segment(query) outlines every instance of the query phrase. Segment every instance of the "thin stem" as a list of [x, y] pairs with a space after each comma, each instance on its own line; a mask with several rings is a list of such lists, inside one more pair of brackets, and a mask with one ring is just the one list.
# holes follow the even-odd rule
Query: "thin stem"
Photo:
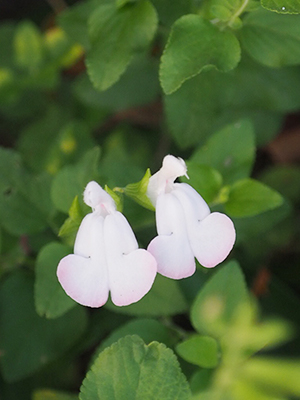
[[244, 1], [241, 6], [232, 16], [228, 22], [228, 25], [230, 25], [236, 18], [240, 16], [248, 4], [249, 0], [244, 0]]

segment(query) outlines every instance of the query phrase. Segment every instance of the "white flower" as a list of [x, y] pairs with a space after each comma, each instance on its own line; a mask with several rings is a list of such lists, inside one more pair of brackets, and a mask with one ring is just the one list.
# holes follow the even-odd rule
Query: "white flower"
[[67, 294], [77, 302], [83, 305], [93, 307], [99, 307], [106, 303], [110, 290], [113, 303], [119, 306], [129, 305], [141, 299], [150, 289], [156, 276], [157, 266], [155, 258], [147, 251], [143, 249], [138, 249], [138, 243], [128, 222], [122, 214], [116, 210], [116, 206], [111, 196], [100, 187], [97, 183], [92, 181], [87, 186], [84, 193], [84, 202], [92, 208], [93, 212], [84, 217], [78, 231], [74, 247], [74, 254], [64, 257], [60, 262], [57, 269], [58, 280]]
[[164, 158], [162, 168], [150, 178], [147, 192], [148, 196], [156, 208], [156, 220], [158, 236], [153, 239], [148, 246], [148, 250], [156, 259], [159, 273], [170, 278], [179, 279], [191, 276], [195, 271], [195, 257], [202, 266], [209, 268], [214, 267], [225, 259], [231, 250], [235, 241], [235, 231], [233, 223], [226, 215], [216, 212], [212, 213], [204, 200], [191, 186], [185, 183], [174, 183], [175, 179], [180, 176], [187, 175], [187, 168], [185, 162], [181, 159], [168, 155]]

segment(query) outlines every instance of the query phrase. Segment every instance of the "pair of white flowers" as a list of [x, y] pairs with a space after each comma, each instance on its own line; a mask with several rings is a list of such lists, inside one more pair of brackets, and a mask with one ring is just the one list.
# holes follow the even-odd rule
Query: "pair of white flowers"
[[84, 202], [92, 208], [92, 212], [84, 217], [77, 234], [74, 247], [74, 253], [63, 258], [58, 265], [57, 274], [60, 283], [67, 294], [78, 303], [92, 307], [99, 307], [105, 304], [110, 292], [113, 303], [120, 307], [139, 301], [151, 288], [157, 272], [169, 278], [179, 279], [191, 276], [196, 270], [195, 257], [203, 267], [211, 268], [223, 261], [231, 250], [235, 241], [235, 230], [232, 222], [226, 215], [216, 212], [212, 213], [204, 200], [190, 185], [183, 183], [175, 183], [176, 178], [187, 174], [187, 167], [182, 159], [169, 155], [164, 158], [162, 168], [149, 179], [147, 194], [156, 209], [157, 236], [150, 242], [147, 250], [139, 249], [135, 236], [127, 220], [116, 208], [115, 202], [109, 194], [93, 181], [88, 184], [84, 192]]

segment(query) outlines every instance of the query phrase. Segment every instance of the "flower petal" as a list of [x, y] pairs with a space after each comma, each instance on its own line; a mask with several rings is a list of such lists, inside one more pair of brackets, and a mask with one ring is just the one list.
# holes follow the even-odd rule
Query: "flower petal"
[[103, 217], [94, 212], [85, 216], [80, 226], [76, 237], [74, 249], [75, 255], [70, 255], [62, 259], [58, 265], [57, 274], [59, 280], [66, 293], [73, 299], [80, 304], [92, 307], [100, 307], [107, 301], [108, 295], [108, 278], [107, 265], [105, 256], [103, 232]]
[[182, 207], [178, 199], [172, 193], [160, 195], [157, 200], [156, 209], [156, 216], [158, 236], [151, 241], [148, 247], [148, 251], [156, 258], [158, 272], [163, 275], [175, 279], [181, 279], [192, 275], [195, 271], [195, 262], [193, 253], [188, 240], [185, 219]]
[[94, 213], [90, 213], [85, 216], [82, 221], [78, 230], [75, 241], [74, 248], [74, 254], [80, 255], [84, 257], [91, 257], [92, 254], [99, 245], [98, 240], [99, 242], [99, 235], [102, 236], [103, 224], [103, 217], [98, 215]]
[[119, 306], [124, 306], [136, 302], [142, 298], [151, 288], [155, 278], [157, 270], [157, 264], [155, 258], [147, 251], [142, 249], [138, 249], [138, 245], [133, 232], [125, 217], [121, 213], [117, 212], [106, 217], [104, 223], [105, 247], [107, 258], [107, 262], [109, 266], [109, 286], [113, 303]]
[[173, 188], [173, 184], [177, 177], [185, 175], [187, 176], [187, 168], [185, 163], [183, 159], [175, 157], [171, 155], [168, 155], [164, 157], [161, 169], [156, 173], [150, 177], [147, 190], [147, 195], [155, 207], [156, 201], [158, 196], [163, 193], [168, 192]]
[[104, 216], [115, 211], [116, 207], [115, 203], [111, 196], [95, 181], [90, 181], [87, 185], [84, 192], [84, 201], [88, 206], [92, 207], [93, 211], [97, 211]]
[[103, 267], [91, 259], [82, 257], [77, 255], [68, 255], [61, 260], [58, 266], [57, 271], [58, 280], [68, 296], [69, 296], [78, 303], [90, 307], [99, 307], [105, 304], [108, 298], [108, 281], [107, 277], [106, 266]]
[[174, 189], [172, 193], [177, 197], [181, 204], [184, 211], [187, 225], [187, 227], [192, 226], [197, 222], [202, 220], [210, 214], [210, 210], [207, 204], [204, 199], [200, 196], [198, 192], [188, 184], [184, 183], [174, 183]]
[[138, 249], [127, 255], [123, 255], [119, 257], [114, 257], [114, 262], [109, 271], [111, 297], [114, 304], [118, 306], [125, 306], [139, 301], [152, 287], [157, 271], [157, 266], [155, 258], [147, 251], [143, 249]]
[[224, 214], [216, 212], [214, 212], [201, 221], [191, 234], [190, 241], [194, 254], [197, 259], [204, 267], [211, 268], [222, 262], [228, 255], [232, 248], [236, 237], [235, 229], [231, 219]]

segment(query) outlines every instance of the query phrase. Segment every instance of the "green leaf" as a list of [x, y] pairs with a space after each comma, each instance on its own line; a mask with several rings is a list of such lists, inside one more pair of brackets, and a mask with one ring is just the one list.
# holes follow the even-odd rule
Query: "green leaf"
[[139, 0], [116, 0], [116, 5], [119, 9], [120, 8], [124, 6], [129, 3], [133, 3]]
[[244, 179], [239, 181], [238, 181], [230, 187], [228, 202], [225, 205], [225, 211], [232, 216], [237, 217], [245, 217], [252, 216], [265, 212], [263, 211], [271, 210], [279, 206], [283, 203], [283, 198], [279, 193], [265, 185], [253, 179]]
[[269, 10], [277, 12], [283, 14], [299, 14], [300, 12], [300, 0], [261, 0], [261, 5], [265, 8]]
[[245, 12], [250, 11], [259, 7], [259, 0], [246, 0], [248, 1], [240, 0], [210, 0], [207, 5], [210, 14], [208, 16], [210, 20], [217, 18], [217, 19], [226, 23], [225, 25], [235, 29], [235, 28], [239, 28], [242, 26], [242, 22], [239, 17]]
[[53, 207], [51, 203], [49, 194], [50, 190], [51, 178], [47, 175], [33, 176], [28, 174], [22, 165], [21, 159], [17, 153], [9, 149], [0, 148], [0, 173], [1, 177], [0, 188], [0, 224], [9, 232], [14, 235], [19, 235], [38, 232], [45, 228], [48, 219], [53, 212]]
[[66, 237], [68, 240], [68, 242], [74, 243], [75, 237], [79, 228], [81, 222], [84, 216], [84, 214], [80, 206], [79, 199], [78, 201], [78, 196], [76, 196], [73, 201], [69, 210], [69, 216], [61, 227], [59, 231], [59, 236], [62, 237]]
[[42, 36], [38, 29], [32, 22], [28, 21], [22, 21], [17, 27], [15, 34], [14, 42], [15, 58], [17, 64], [21, 67], [27, 69], [32, 73], [36, 71], [40, 66], [42, 62], [44, 55], [43, 41]]
[[124, 193], [129, 197], [136, 201], [136, 202], [144, 207], [153, 211], [155, 210], [155, 208], [149, 199], [147, 195], [146, 196], [149, 181], [151, 174], [150, 169], [147, 169], [147, 170], [142, 180], [136, 183], [128, 184], [124, 189]]
[[103, 350], [119, 340], [121, 338], [128, 335], [132, 335], [136, 334], [147, 344], [148, 344], [154, 341], [162, 342], [169, 346], [173, 345], [174, 341], [174, 333], [160, 322], [156, 320], [147, 318], [138, 318], [130, 321], [114, 331], [104, 340], [96, 350], [95, 356], [98, 356]]
[[176, 346], [176, 350], [179, 355], [186, 361], [199, 366], [203, 368], [214, 368], [218, 363], [218, 345], [215, 339], [208, 336], [194, 335], [184, 341], [180, 343]]
[[244, 337], [245, 347], [253, 352], [256, 352], [263, 349], [267, 349], [275, 347], [291, 339], [293, 335], [293, 331], [290, 325], [284, 321], [280, 319], [271, 319], [264, 322], [249, 326], [248, 326], [243, 335]]
[[193, 8], [193, 0], [176, 0], [176, 3], [172, 0], [152, 0], [152, 2], [157, 11], [159, 17], [159, 21], [164, 25], [169, 27], [179, 18], [183, 15], [190, 14]]
[[22, 272], [18, 272], [11, 275], [3, 281], [0, 290], [0, 329], [1, 333], [0, 342], [0, 346], [1, 354], [0, 363], [3, 375], [7, 381], [12, 382], [22, 379], [33, 374], [39, 369], [56, 358], [62, 355], [75, 344], [84, 332], [86, 324], [86, 317], [85, 310], [79, 307], [68, 312], [64, 317], [53, 320], [48, 320], [37, 315], [34, 307], [33, 280], [30, 274]]
[[203, 144], [210, 135], [230, 123], [234, 123], [241, 118], [250, 118], [254, 125], [258, 145], [269, 142], [270, 138], [274, 137], [280, 129], [281, 123], [281, 115], [289, 110], [298, 110], [300, 106], [300, 84], [298, 68], [292, 68], [272, 69], [256, 63], [245, 55], [237, 68], [225, 74], [217, 71], [209, 71], [188, 80], [178, 91], [164, 98], [168, 126], [175, 141], [181, 148]]
[[109, 300], [105, 307], [113, 311], [130, 315], [139, 316], [166, 316], [178, 314], [185, 312], [188, 306], [186, 301], [181, 291], [177, 281], [160, 276], [162, 275], [157, 275], [154, 283], [150, 291], [137, 303], [128, 306], [118, 307], [114, 305]]
[[163, 90], [166, 94], [170, 94], [175, 91], [187, 80], [204, 70], [215, 68], [223, 72], [226, 72], [236, 67], [240, 59], [240, 48], [239, 43], [235, 36], [230, 32], [221, 31], [209, 22], [196, 15], [192, 14], [183, 16], [175, 22], [171, 31], [169, 39], [161, 59], [160, 72], [160, 79]]
[[296, 65], [300, 64], [300, 17], [296, 15], [281, 15], [261, 9], [247, 15], [244, 20], [244, 25], [240, 32], [242, 45], [253, 58], [259, 62], [270, 67], [281, 67], [289, 65]]
[[244, 399], [267, 400], [287, 400], [287, 398], [277, 393], [275, 395], [272, 389], [269, 393], [264, 390], [260, 385], [256, 385], [252, 382], [248, 382], [244, 379], [239, 379], [234, 382], [232, 390], [235, 399]]
[[262, 387], [267, 391], [294, 396], [300, 396], [300, 383], [299, 379], [300, 373], [300, 360], [276, 359], [268, 357], [255, 357], [247, 361], [241, 371], [245, 379], [249, 382], [257, 384]]
[[189, 387], [185, 377], [180, 369], [178, 361], [173, 352], [164, 345], [157, 342], [153, 342], [146, 346], [142, 340], [137, 336], [126, 336], [102, 352], [98, 357], [83, 382], [81, 387], [80, 400], [98, 400], [100, 395], [102, 400], [122, 400], [126, 399], [145, 400], [188, 400], [191, 395]]
[[157, 27], [157, 17], [155, 9], [149, 1], [142, 0], [118, 9], [114, 2], [107, 2], [98, 7], [93, 13], [89, 21], [91, 45], [91, 48], [87, 55], [86, 62], [89, 76], [95, 87], [100, 90], [105, 90], [115, 83], [124, 72], [132, 57], [137, 52], [143, 50], [148, 46], [154, 35]]
[[255, 137], [252, 124], [246, 120], [242, 120], [231, 125], [227, 126], [220, 131], [210, 136], [210, 137], [204, 146], [197, 150], [193, 155], [191, 161], [207, 165], [219, 171], [222, 175], [225, 184], [230, 184], [239, 179], [245, 178], [249, 176], [251, 172], [255, 157]]
[[116, 84], [103, 92], [96, 90], [86, 74], [82, 74], [77, 82], [75, 89], [77, 98], [86, 105], [94, 107], [100, 108], [106, 111], [113, 112], [124, 110], [153, 102], [156, 100], [160, 92], [160, 87], [157, 72], [157, 61], [146, 54], [139, 57], [135, 57], [132, 62]]
[[95, 147], [88, 151], [76, 165], [69, 165], [61, 169], [54, 178], [51, 190], [51, 197], [53, 202], [57, 209], [63, 212], [68, 213], [69, 210], [75, 197], [77, 195], [81, 206], [83, 206], [83, 202], [82, 197], [85, 187], [89, 181], [96, 180], [98, 176], [98, 165], [100, 154], [100, 147]]
[[213, 276], [199, 292], [191, 308], [191, 321], [193, 325], [198, 332], [210, 333], [217, 336], [222, 335], [224, 324], [230, 324], [235, 316], [236, 313], [241, 304], [248, 301], [248, 294], [243, 274], [239, 266], [236, 262], [232, 261], [217, 270]]
[[90, 44], [88, 32], [88, 20], [91, 14], [92, 14], [99, 4], [98, 0], [89, 0], [83, 3], [78, 3], [72, 6], [67, 8], [62, 12], [58, 15], [57, 22], [63, 29], [67, 34], [70, 39], [74, 42], [80, 43], [86, 50], [90, 48]]
[[211, 203], [215, 198], [219, 192], [221, 188], [222, 182], [222, 177], [218, 171], [214, 169], [207, 165], [202, 165], [207, 163], [203, 162], [203, 164], [199, 163], [192, 161], [187, 161], [188, 172], [189, 180], [184, 177], [180, 178], [180, 181], [185, 182], [191, 185], [204, 199], [207, 203]]
[[59, 391], [48, 389], [39, 389], [41, 390], [36, 390], [33, 395], [33, 399], [31, 400], [78, 400], [78, 395], [70, 394], [66, 392]]
[[123, 211], [123, 194], [122, 190], [119, 190], [119, 188], [114, 188], [114, 190], [111, 190], [106, 184], [104, 188], [109, 195], [110, 195], [114, 201], [116, 206], [116, 209], [121, 212]]
[[56, 274], [58, 264], [61, 259], [70, 253], [70, 247], [54, 242], [52, 242], [43, 247], [37, 256], [35, 272], [36, 272], [35, 289], [35, 305], [37, 312], [40, 316], [44, 316], [48, 318], [56, 318], [64, 314], [76, 305], [76, 304], [64, 291], [58, 281]]

